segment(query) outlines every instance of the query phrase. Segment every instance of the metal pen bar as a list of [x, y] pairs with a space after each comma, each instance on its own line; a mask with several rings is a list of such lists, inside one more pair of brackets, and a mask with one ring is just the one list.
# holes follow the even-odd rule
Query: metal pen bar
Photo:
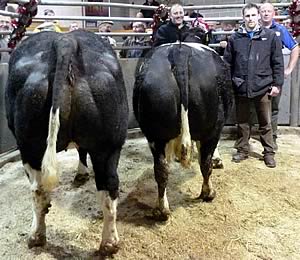
[[[139, 33], [131, 32], [101, 32], [96, 32], [95, 34], [103, 36], [151, 36], [152, 34], [152, 32]], [[0, 35], [9, 35], [13, 32], [11, 31], [0, 31]], [[39, 32], [28, 31], [24, 34], [27, 35], [31, 35]]]
[[[247, 4], [226, 4], [222, 5], [202, 5], [188, 6], [184, 6], [184, 9], [187, 10], [203, 10], [220, 9], [241, 9]], [[287, 7], [292, 3], [273, 3], [272, 5], [275, 7]], [[259, 6], [262, 4], [256, 4]]]
[[[127, 4], [120, 3], [100, 2], [85, 2], [65, 1], [54, 1], [56, 2], [50, 1], [41, 1], [40, 0], [39, 5], [56, 6], [83, 6], [81, 7], [90, 6], [97, 6], [114, 7], [123, 8], [140, 9], [151, 10], [155, 10], [159, 7], [157, 6], [147, 6], [143, 5]], [[8, 3], [23, 4], [27, 3], [30, 1], [24, 0], [12, 0]]]
[[153, 47], [149, 46], [120, 46], [114, 47], [113, 45], [113, 49], [116, 50], [136, 50], [134, 49], [141, 50], [150, 49]]
[[[153, 20], [152, 18], [144, 18], [122, 17], [108, 17], [88, 16], [36, 16], [32, 18], [35, 20], [39, 19], [40, 20], [77, 20], [84, 21], [89, 20], [102, 21], [109, 20], [119, 22], [132, 22], [130, 21], [136, 22], [140, 21], [141, 22], [149, 22]], [[242, 17], [207, 17], [202, 19], [205, 21], [238, 21], [242, 20]], [[5, 11], [0, 10], [0, 15], [13, 17], [14, 18], [18, 18], [20, 15], [16, 13]], [[278, 19], [287, 19], [291, 17], [288, 15], [284, 15], [282, 16], [276, 16], [273, 18]], [[192, 18], [188, 18], [184, 20], [187, 21], [192, 21], [196, 19]]]
[[[38, 5], [48, 5], [55, 6], [59, 5], [64, 6], [98, 6], [117, 7], [126, 8], [141, 9], [154, 10], [158, 7], [156, 6], [148, 6], [142, 5], [128, 4], [118, 3], [96, 2], [85, 2], [65, 1], [45, 1], [41, 0]], [[186, 10], [201, 10], [222, 9], [239, 9], [243, 8], [246, 4], [226, 4], [222, 5], [202, 5], [188, 6], [184, 6], [185, 11]], [[275, 7], [287, 7], [292, 3], [273, 3], [274, 8]], [[27, 0], [11, 0], [10, 3], [19, 3], [24, 4], [30, 2]], [[257, 4], [260, 5], [262, 4]]]
[[76, 20], [85, 21], [89, 20], [100, 21], [108, 21], [106, 20], [117, 22], [150, 22], [154, 19], [150, 18], [143, 18], [123, 17], [108, 17], [90, 16], [36, 16], [32, 19], [37, 20]]
[[145, 33], [141, 33], [127, 32], [129, 33], [123, 32], [125, 33], [121, 32], [112, 32], [108, 33], [104, 32], [99, 33], [101, 32], [97, 33], [94, 33], [101, 36], [152, 36], [152, 32], [148, 33], [147, 32]]

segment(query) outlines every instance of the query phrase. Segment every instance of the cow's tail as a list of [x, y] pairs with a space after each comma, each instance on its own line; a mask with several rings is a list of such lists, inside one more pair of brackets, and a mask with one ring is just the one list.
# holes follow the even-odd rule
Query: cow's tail
[[55, 51], [56, 61], [56, 66], [52, 92], [52, 105], [50, 110], [48, 131], [47, 144], [46, 150], [43, 157], [42, 164], [42, 173], [41, 182], [45, 190], [50, 191], [57, 186], [59, 181], [58, 174], [58, 169], [56, 151], [57, 153], [56, 146], [60, 124], [60, 113], [63, 103], [65, 106], [70, 103], [70, 93], [69, 86], [72, 85], [73, 76], [71, 60], [72, 54], [77, 50], [77, 45], [75, 40], [67, 36], [63, 35], [53, 42], [53, 47]]
[[[190, 132], [189, 125], [188, 113], [189, 87], [189, 59], [191, 55], [191, 49], [179, 45], [173, 45], [173, 48], [171, 48], [168, 59], [169, 59], [173, 73], [180, 91], [181, 114], [181, 132], [179, 137], [174, 140], [172, 145], [177, 158], [184, 167], [189, 167], [191, 162], [192, 154], [192, 145]], [[170, 151], [172, 149], [168, 148], [166, 149]]]

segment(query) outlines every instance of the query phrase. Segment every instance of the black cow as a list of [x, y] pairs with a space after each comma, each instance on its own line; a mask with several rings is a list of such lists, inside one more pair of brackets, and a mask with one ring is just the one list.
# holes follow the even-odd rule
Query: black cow
[[69, 143], [73, 142], [80, 147], [81, 158], [85, 159], [87, 151], [89, 153], [95, 174], [96, 185], [104, 216], [104, 220], [100, 252], [106, 254], [117, 251], [119, 239], [116, 227], [116, 212], [119, 182], [117, 168], [121, 149], [126, 137], [128, 120], [128, 107], [126, 93], [121, 69], [114, 52], [111, 47], [95, 34], [83, 31], [74, 31], [67, 34], [60, 34], [53, 32], [44, 32], [31, 36], [22, 42], [11, 55], [6, 93], [6, 107], [9, 126], [15, 136], [25, 170], [30, 182], [33, 199], [33, 217], [32, 228], [28, 242], [29, 247], [45, 245], [46, 239], [45, 215], [50, 207], [50, 199], [49, 192], [58, 184], [56, 152], [66, 149]]
[[199, 154], [199, 162], [204, 180], [199, 198], [205, 201], [210, 201], [216, 196], [209, 179], [212, 171], [212, 156], [216, 147], [232, 102], [232, 92], [229, 71], [220, 57], [215, 51], [204, 45], [196, 43], [181, 43], [166, 44], [156, 48], [146, 57], [144, 62], [137, 68], [133, 99], [133, 106], [135, 115], [140, 127], [147, 139], [154, 159], [154, 168], [155, 178], [158, 185], [158, 206], [154, 216], [161, 220], [166, 220], [170, 214], [166, 191], [168, 176], [168, 163], [174, 153], [183, 166], [189, 166], [191, 157], [191, 139], [196, 141]]

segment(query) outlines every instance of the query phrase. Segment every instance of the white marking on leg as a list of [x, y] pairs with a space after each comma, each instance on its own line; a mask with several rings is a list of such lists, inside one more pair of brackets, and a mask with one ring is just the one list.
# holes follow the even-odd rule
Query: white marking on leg
[[217, 145], [217, 146], [214, 152], [212, 159], [213, 164], [213, 168], [223, 168], [223, 164], [222, 159], [219, 152], [219, 141]]
[[49, 121], [48, 131], [47, 146], [42, 162], [42, 184], [45, 190], [50, 191], [55, 187], [57, 186], [58, 182], [58, 172], [56, 152], [56, 147], [57, 137], [59, 129], [60, 124], [59, 119], [59, 107], [53, 115], [52, 108], [51, 106]]
[[30, 237], [31, 241], [37, 244], [44, 244], [46, 237], [46, 232], [45, 217], [46, 211], [50, 202], [50, 198], [48, 194], [43, 190], [41, 183], [41, 171], [36, 170], [32, 169], [29, 164], [24, 164], [25, 171], [26, 171], [29, 177], [30, 184], [30, 188], [32, 193], [32, 199], [33, 199], [32, 203], [33, 217], [32, 221]]
[[165, 189], [163, 198], [160, 199], [159, 197], [158, 202], [158, 208], [163, 212], [167, 211], [168, 212], [170, 211], [169, 206], [168, 197], [167, 199], [166, 189]]
[[111, 198], [108, 191], [99, 191], [97, 193], [103, 213], [103, 223], [102, 240], [101, 245], [115, 246], [118, 244], [119, 240], [118, 234], [116, 226], [117, 208], [117, 199], [113, 200]]
[[221, 160], [221, 159], [218, 147], [219, 147], [219, 142], [215, 150], [213, 155], [213, 159], [217, 159]]

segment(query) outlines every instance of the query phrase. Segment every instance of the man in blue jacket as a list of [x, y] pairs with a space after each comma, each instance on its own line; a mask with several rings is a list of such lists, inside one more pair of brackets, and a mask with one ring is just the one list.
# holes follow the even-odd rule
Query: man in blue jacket
[[[285, 78], [290, 75], [294, 68], [297, 63], [299, 55], [299, 49], [298, 44], [286, 28], [282, 25], [274, 21], [275, 12], [274, 7], [269, 1], [263, 1], [263, 3], [260, 7], [261, 22], [264, 27], [275, 31], [276, 35], [280, 38], [283, 46], [290, 50], [290, 58], [288, 64], [284, 70], [284, 74]], [[274, 147], [277, 151], [277, 144], [276, 140], [278, 135], [277, 127], [278, 121], [279, 105], [281, 93], [277, 96], [272, 98], [272, 119], [271, 119], [273, 134]]]
[[271, 97], [278, 95], [283, 84], [284, 78], [284, 68], [281, 41], [272, 30], [260, 26], [259, 21], [259, 9], [257, 5], [249, 2], [242, 10], [244, 23], [237, 32], [230, 37], [224, 54], [224, 60], [230, 65], [232, 79], [235, 90], [236, 102], [236, 110], [238, 137], [236, 144], [237, 152], [232, 159], [235, 162], [239, 162], [248, 158], [249, 154], [249, 149], [250, 127], [249, 123], [250, 113], [250, 104], [254, 103], [258, 119], [261, 143], [264, 149], [263, 154], [266, 167], [276, 167], [276, 162], [274, 156], [274, 152], [271, 123]]

